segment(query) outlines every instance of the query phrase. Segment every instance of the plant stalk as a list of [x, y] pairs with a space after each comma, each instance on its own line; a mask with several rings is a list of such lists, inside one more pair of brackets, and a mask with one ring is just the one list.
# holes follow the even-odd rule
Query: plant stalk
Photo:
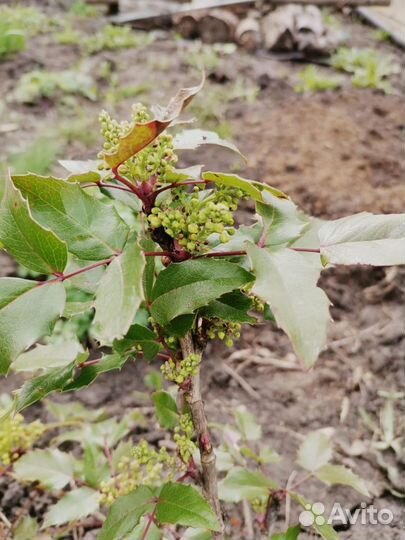
[[[185, 400], [190, 408], [193, 423], [197, 438], [200, 453], [202, 472], [202, 479], [203, 489], [217, 516], [221, 528], [219, 532], [214, 533], [215, 540], [224, 540], [224, 525], [221, 508], [218, 495], [218, 483], [216, 465], [216, 458], [210, 434], [206, 415], [201, 393], [200, 374], [200, 368], [198, 368], [198, 372], [192, 377], [190, 386], [187, 390], [183, 390]], [[183, 359], [197, 352], [193, 341], [192, 334], [188, 333], [185, 337], [180, 339], [180, 342]]]

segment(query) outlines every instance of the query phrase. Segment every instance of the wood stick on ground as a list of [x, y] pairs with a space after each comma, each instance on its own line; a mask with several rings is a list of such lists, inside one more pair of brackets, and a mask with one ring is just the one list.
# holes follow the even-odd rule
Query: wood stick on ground
[[223, 362], [221, 366], [224, 371], [234, 379], [248, 394], [252, 399], [259, 400], [261, 395], [255, 390], [252, 387], [245, 379], [232, 368], [228, 365]]
[[[215, 4], [207, 0], [206, 2], [202, 1], [198, 4], [198, 9], [187, 4], [174, 8], [170, 8], [164, 11], [164, 13], [150, 10], [138, 10], [117, 15], [110, 18], [110, 21], [116, 24], [125, 24], [130, 23], [135, 27], [144, 28], [146, 26], [151, 27], [155, 24], [169, 24], [170, 18], [177, 14], [196, 13], [201, 10], [217, 8], [228, 8], [233, 9], [244, 8], [248, 9], [255, 6], [256, 0], [218, 0]], [[390, 0], [295, 0], [294, 3], [302, 5], [315, 5], [323, 7], [332, 7], [337, 8], [367, 6], [385, 6], [390, 5]], [[264, 4], [279, 6], [291, 4], [291, 0], [264, 0]]]
[[[221, 528], [220, 532], [213, 534], [216, 540], [224, 540], [224, 525], [221, 508], [218, 495], [218, 483], [216, 465], [216, 458], [209, 430], [201, 393], [200, 368], [197, 373], [191, 379], [190, 389], [184, 391], [184, 397], [190, 408], [193, 423], [196, 433], [200, 452], [202, 472], [203, 489], [217, 516]], [[183, 359], [197, 352], [193, 340], [191, 332], [184, 337], [180, 341]]]

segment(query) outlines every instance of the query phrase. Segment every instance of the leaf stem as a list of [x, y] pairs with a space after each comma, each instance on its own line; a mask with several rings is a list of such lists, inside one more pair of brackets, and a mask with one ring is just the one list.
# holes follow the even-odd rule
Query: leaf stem
[[120, 182], [129, 188], [129, 190], [135, 194], [144, 202], [144, 199], [138, 188], [127, 179], [119, 174], [118, 170], [119, 166], [112, 168], [112, 172], [115, 178]]
[[140, 540], [146, 540], [147, 538], [148, 533], [150, 529], [150, 528], [154, 522], [155, 521], [156, 513], [154, 510], [151, 514], [149, 514], [147, 523], [145, 528], [143, 532]]
[[191, 181], [178, 182], [174, 182], [155, 191], [154, 190], [154, 195], [156, 196], [163, 192], [167, 190], [174, 189], [178, 187], [192, 185], [206, 184], [209, 182], [206, 180], [189, 180]]
[[95, 187], [95, 186], [103, 188], [114, 189], [115, 189], [130, 193], [135, 193], [131, 190], [125, 187], [107, 183], [99, 182], [93, 182], [95, 183], [91, 183], [83, 185], [82, 184], [82, 188]]

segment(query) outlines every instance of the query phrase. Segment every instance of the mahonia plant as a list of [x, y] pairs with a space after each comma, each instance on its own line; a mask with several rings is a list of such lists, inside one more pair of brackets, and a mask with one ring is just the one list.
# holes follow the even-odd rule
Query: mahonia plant
[[[0, 278], [0, 372], [32, 371], [3, 417], [9, 418], [53, 392], [68, 392], [89, 386], [100, 374], [121, 369], [133, 358], [160, 362], [163, 376], [172, 385], [169, 392], [159, 390], [152, 395], [159, 423], [173, 433], [174, 454], [142, 442], [127, 453], [109, 456], [110, 476], [81, 478], [81, 486], [57, 503], [61, 505], [43, 525], [61, 525], [59, 514], [70, 504], [84, 510], [111, 506], [98, 540], [118, 540], [126, 537], [146, 539], [151, 532], [170, 526], [181, 533], [186, 526], [204, 530], [218, 539], [224, 538], [226, 528], [219, 499], [215, 453], [201, 394], [200, 373], [204, 368], [204, 351], [209, 340], [219, 339], [229, 346], [240, 337], [241, 325], [273, 321], [286, 332], [298, 359], [309, 369], [325, 346], [330, 302], [317, 283], [322, 270], [337, 264], [366, 264], [380, 266], [404, 264], [405, 216], [362, 213], [332, 221], [323, 221], [304, 215], [281, 189], [233, 174], [203, 170], [202, 166], [178, 169], [178, 155], [183, 149], [196, 150], [201, 144], [216, 144], [237, 152], [235, 146], [204, 130], [188, 129], [173, 136], [166, 131], [203, 86], [181, 89], [165, 108], [155, 108], [153, 114], [141, 105], [134, 105], [129, 121], [116, 121], [105, 111], [99, 116], [105, 145], [94, 161], [61, 161], [68, 174], [66, 178], [44, 177], [29, 173], [7, 177], [0, 213], [0, 244], [18, 263], [41, 276], [37, 279]], [[263, 515], [262, 528], [266, 529], [271, 506], [289, 496], [303, 505], [303, 499], [254, 475], [242, 475], [239, 471], [221, 484], [231, 492], [237, 485], [251, 487], [240, 493], [255, 494], [251, 502]], [[56, 323], [91, 312], [90, 338], [112, 352], [96, 357], [73, 340], [38, 342], [51, 333]], [[31, 471], [44, 451], [37, 449], [20, 457], [13, 466], [26, 481], [39, 479]], [[255, 202], [256, 218], [252, 225], [237, 224], [234, 214], [245, 199]], [[300, 464], [316, 476], [317, 468], [309, 457], [320, 442], [316, 439], [302, 450]], [[355, 482], [347, 471], [328, 470], [321, 477], [326, 481]], [[56, 448], [48, 458], [63, 464], [64, 471], [74, 471], [73, 456], [61, 458]], [[259, 464], [270, 458], [244, 447], [241, 454]], [[101, 453], [84, 449], [86, 460], [97, 464]], [[46, 482], [59, 490], [67, 484], [57, 475]], [[335, 538], [333, 529], [328, 526], [317, 531], [325, 538]], [[86, 434], [76, 435], [76, 440], [86, 439]], [[84, 294], [72, 295], [72, 287]], [[103, 437], [111, 437], [111, 425]], [[104, 440], [100, 431], [97, 443]]]

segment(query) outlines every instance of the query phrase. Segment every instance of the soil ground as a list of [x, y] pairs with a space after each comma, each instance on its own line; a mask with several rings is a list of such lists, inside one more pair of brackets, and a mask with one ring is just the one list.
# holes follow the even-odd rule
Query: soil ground
[[[404, 275], [401, 269], [373, 269], [366, 266], [327, 270], [321, 281], [333, 304], [329, 344], [313, 370], [306, 372], [299, 367], [284, 334], [273, 326], [247, 327], [234, 350], [212, 345], [204, 361], [203, 390], [210, 420], [220, 422], [230, 421], [234, 407], [241, 403], [249, 408], [263, 427], [264, 440], [285, 458], [280, 466], [270, 468], [269, 474], [285, 484], [292, 470], [296, 449], [303, 435], [314, 429], [331, 428], [334, 432], [336, 462], [350, 466], [368, 482], [373, 498], [366, 499], [350, 489], [328, 489], [316, 483], [304, 490], [310, 499], [325, 502], [329, 508], [337, 501], [350, 510], [358, 507], [363, 500], [379, 508], [389, 508], [395, 517], [389, 525], [343, 526], [340, 535], [343, 540], [398, 540], [403, 537], [404, 517], [403, 501], [392, 493], [401, 486], [392, 484], [368, 444], [372, 436], [361, 420], [359, 408], [377, 416], [384, 402], [379, 391], [402, 391], [404, 387], [403, 291], [401, 287]], [[199, 162], [214, 170], [236, 170], [245, 176], [267, 182], [286, 191], [305, 211], [321, 218], [335, 218], [363, 210], [383, 213], [402, 212], [405, 198], [403, 147], [403, 103], [400, 95], [404, 85], [401, 76], [393, 79], [394, 94], [386, 95], [378, 91], [353, 89], [348, 78], [340, 91], [303, 95], [294, 92], [297, 73], [305, 66], [260, 53], [253, 55], [236, 51], [222, 56], [219, 65], [209, 71], [207, 95], [194, 110], [200, 127], [210, 126], [228, 130], [236, 144], [248, 158], [246, 168], [230, 153], [209, 147], [198, 153], [197, 159], [184, 154], [184, 165]], [[21, 75], [37, 66], [52, 71], [72, 68], [80, 59], [78, 47], [55, 44], [50, 33], [32, 39], [32, 47], [12, 60], [0, 63], [0, 95], [6, 97], [5, 123], [17, 125], [15, 129], [1, 132], [3, 161], [18, 149], [23, 150], [41, 135], [62, 133], [63, 124], [80, 116], [85, 134], [95, 128], [93, 120], [102, 106], [112, 108], [105, 98], [111, 81], [101, 78], [100, 71], [107, 65], [120, 86], [137, 85], [144, 87], [139, 98], [122, 99], [114, 104], [118, 116], [124, 117], [133, 101], [146, 97], [149, 102], [164, 103], [176, 88], [194, 82], [196, 73], [186, 62], [194, 43], [176, 41], [171, 34], [159, 32], [154, 43], [144, 48], [99, 53], [81, 62], [98, 81], [101, 98], [93, 103], [80, 98], [62, 101], [42, 100], [34, 106], [18, 105], [8, 99]], [[143, 379], [148, 368], [141, 364], [131, 364], [122, 372], [101, 376], [92, 387], [79, 393], [74, 397], [90, 407], [106, 407], [112, 414], [138, 406], [134, 390], [144, 390]], [[390, 44], [374, 41], [371, 28], [348, 16], [339, 20], [350, 34], [349, 45], [375, 47], [401, 61], [400, 51]], [[0, 483], [0, 508], [11, 520], [28, 496], [26, 492], [9, 483]], [[94, 158], [99, 140], [88, 140], [80, 133], [65, 144], [64, 159]], [[240, 509], [229, 509], [231, 539], [246, 538]], [[222, 368], [224, 362], [239, 373], [254, 392], [254, 398]], [[0, 275], [12, 275], [16, 268], [6, 255], [0, 254]], [[404, 479], [405, 460], [387, 456], [390, 462]], [[0, 383], [0, 391], [9, 391], [19, 384], [12, 376]], [[253, 100], [242, 96], [255, 86], [259, 92]], [[228, 100], [236, 84], [240, 86], [239, 97]], [[259, 365], [257, 358], [275, 360], [274, 364]], [[87, 28], [97, 27], [99, 21], [81, 23]], [[250, 210], [245, 208], [240, 217], [250, 219]], [[30, 415], [44, 414], [39, 405]], [[47, 502], [38, 501], [39, 513]], [[312, 535], [304, 532], [300, 538], [309, 539]], [[398, 402], [398, 411], [403, 414], [402, 402]], [[281, 517], [274, 526], [283, 526]], [[54, 173], [62, 173], [56, 164]]]

